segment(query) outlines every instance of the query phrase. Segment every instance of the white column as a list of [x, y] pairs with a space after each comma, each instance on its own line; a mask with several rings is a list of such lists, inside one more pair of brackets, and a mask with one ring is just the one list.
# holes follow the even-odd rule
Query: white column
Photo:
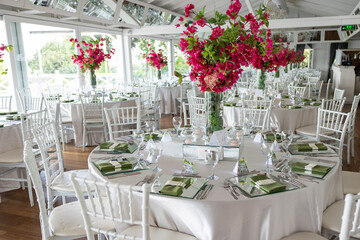
[[169, 77], [170, 79], [172, 75], [173, 76], [175, 69], [175, 57], [174, 44], [174, 40], [170, 40], [169, 45], [169, 58], [168, 56], [169, 60], [169, 68], [168, 66], [169, 72]]
[[124, 31], [123, 36], [123, 51], [124, 73], [124, 82], [127, 84], [132, 82], [133, 80], [132, 65], [131, 46], [131, 37], [128, 32], [129, 31]]

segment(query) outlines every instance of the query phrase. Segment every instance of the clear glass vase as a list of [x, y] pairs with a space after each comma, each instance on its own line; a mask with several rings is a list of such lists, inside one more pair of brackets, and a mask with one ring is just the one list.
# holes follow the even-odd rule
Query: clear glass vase
[[264, 90], [265, 88], [266, 72], [266, 70], [261, 70], [258, 78], [258, 89], [260, 89]]
[[91, 69], [90, 72], [90, 82], [93, 89], [95, 90], [96, 88], [97, 83], [96, 78], [95, 70], [93, 69]]
[[221, 109], [221, 102], [222, 98], [221, 94], [218, 94], [214, 92], [205, 92], [205, 95], [208, 100], [208, 121], [207, 126], [208, 134], [211, 134], [216, 131], [224, 129], [223, 128], [223, 121]]

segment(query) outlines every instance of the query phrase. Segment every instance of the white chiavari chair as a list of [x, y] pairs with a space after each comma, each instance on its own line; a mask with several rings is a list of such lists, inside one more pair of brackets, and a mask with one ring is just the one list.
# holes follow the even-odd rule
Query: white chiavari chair
[[66, 196], [74, 196], [74, 190], [71, 185], [70, 174], [73, 173], [79, 176], [86, 176], [90, 175], [87, 169], [81, 170], [64, 171], [63, 158], [60, 143], [55, 124], [53, 121], [52, 121], [32, 130], [40, 151], [42, 163], [44, 168], [47, 194], [48, 209], [52, 209], [54, 203], [58, 197], [62, 197], [62, 203], [66, 203]]
[[257, 128], [262, 130], [266, 130], [270, 129], [270, 108], [261, 109], [253, 108], [241, 108], [241, 109], [243, 116], [243, 123], [240, 123], [240, 126], [244, 126], [245, 121], [246, 122], [251, 124], [253, 128]]
[[[159, 239], [186, 240], [195, 240], [196, 238], [190, 235], [170, 230], [157, 227], [150, 227], [149, 223], [150, 207], [149, 195], [150, 191], [150, 184], [144, 184], [141, 188], [140, 186], [122, 185], [114, 183], [108, 183], [101, 181], [90, 180], [76, 177], [72, 174], [71, 179], [81, 206], [86, 231], [88, 240], [95, 240], [94, 235], [96, 233], [104, 234], [109, 239], [114, 239], [118, 240], [125, 239], [144, 239], [142, 240]], [[91, 221], [91, 217], [98, 219], [107, 219], [113, 222], [115, 226], [125, 224], [130, 224], [130, 227], [121, 232], [109, 231], [100, 225], [96, 225]], [[99, 197], [94, 197], [88, 192], [89, 199], [87, 204], [83, 193], [81, 190], [81, 184], [89, 187], [94, 186]]]
[[96, 94], [94, 95], [80, 95], [82, 115], [83, 129], [83, 142], [82, 151], [85, 152], [85, 147], [87, 143], [87, 135], [94, 133], [105, 133], [105, 141], [107, 138], [107, 130], [104, 111], [104, 95], [100, 94]]
[[329, 99], [331, 100], [323, 99], [322, 101], [321, 108], [327, 110], [336, 111], [341, 112], [343, 109], [346, 99], [346, 97], [339, 99]]
[[326, 94], [326, 99], [329, 99], [330, 97], [331, 85], [331, 81], [332, 81], [330, 77], [327, 83]]
[[182, 108], [183, 112], [184, 126], [189, 125], [191, 125], [191, 119], [189, 114], [188, 111], [190, 111], [189, 108], [189, 103], [187, 103], [183, 102], [183, 106]]
[[[85, 225], [81, 213], [81, 208], [79, 202], [73, 202], [61, 205], [53, 209], [46, 209], [45, 195], [43, 190], [42, 183], [33, 152], [32, 153], [31, 142], [27, 141], [26, 140], [24, 148], [24, 161], [35, 190], [40, 213], [40, 220], [42, 240], [64, 240], [75, 239], [86, 236]], [[111, 221], [91, 218], [91, 222], [93, 220], [95, 225], [101, 225], [105, 229], [111, 230], [115, 227]]]
[[0, 96], [0, 111], [5, 111], [3, 112], [10, 111], [11, 111], [12, 97], [13, 96]]
[[288, 86], [289, 95], [291, 95], [298, 98], [303, 98], [305, 94], [306, 88], [306, 87], [290, 86]]
[[106, 118], [109, 135], [110, 137], [110, 141], [113, 142], [120, 137], [125, 134], [129, 135], [129, 133], [133, 133], [132, 132], [137, 130], [138, 126], [140, 126], [140, 120], [137, 115], [138, 109], [138, 107], [122, 107], [120, 108], [105, 108], [104, 110]]
[[335, 87], [333, 98], [334, 100], [338, 99], [342, 99], [344, 96], [345, 90], [340, 89], [336, 88]]

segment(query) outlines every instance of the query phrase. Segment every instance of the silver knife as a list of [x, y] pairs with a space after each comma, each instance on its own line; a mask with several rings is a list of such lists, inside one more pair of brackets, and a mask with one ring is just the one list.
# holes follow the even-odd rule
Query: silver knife
[[203, 195], [204, 195], [205, 191], [210, 187], [210, 184], [209, 184], [207, 185], [206, 185], [204, 189], [201, 191], [199, 193], [196, 198], [197, 200], [201, 200]]
[[130, 173], [125, 173], [115, 174], [107, 176], [108, 179], [111, 179], [123, 177], [134, 175], [140, 174], [140, 172], [128, 172]]
[[213, 187], [214, 185], [213, 184], [209, 184], [209, 188], [206, 189], [203, 194], [201, 198], [200, 199], [202, 200], [206, 198], [210, 191]]

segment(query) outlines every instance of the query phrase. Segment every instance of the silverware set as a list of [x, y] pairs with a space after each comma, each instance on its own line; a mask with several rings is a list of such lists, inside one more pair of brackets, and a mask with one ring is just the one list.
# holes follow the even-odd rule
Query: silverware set
[[147, 175], [143, 178], [145, 179], [140, 180], [139, 182], [134, 185], [136, 186], [141, 186], [146, 183], [146, 184], [150, 184], [155, 178], [156, 174], [154, 173], [150, 175]]
[[224, 186], [223, 186], [230, 194], [235, 200], [238, 200], [238, 198], [241, 194], [240, 190], [231, 183], [225, 180], [224, 182]]
[[124, 177], [133, 175], [137, 175], [141, 173], [139, 172], [130, 172], [126, 173], [120, 173], [107, 176], [108, 179], [112, 179]]
[[206, 198], [211, 190], [214, 186], [213, 184], [208, 184], [205, 186], [206, 187], [201, 190], [200, 191], [197, 195], [196, 198], [196, 200], [202, 200]]

